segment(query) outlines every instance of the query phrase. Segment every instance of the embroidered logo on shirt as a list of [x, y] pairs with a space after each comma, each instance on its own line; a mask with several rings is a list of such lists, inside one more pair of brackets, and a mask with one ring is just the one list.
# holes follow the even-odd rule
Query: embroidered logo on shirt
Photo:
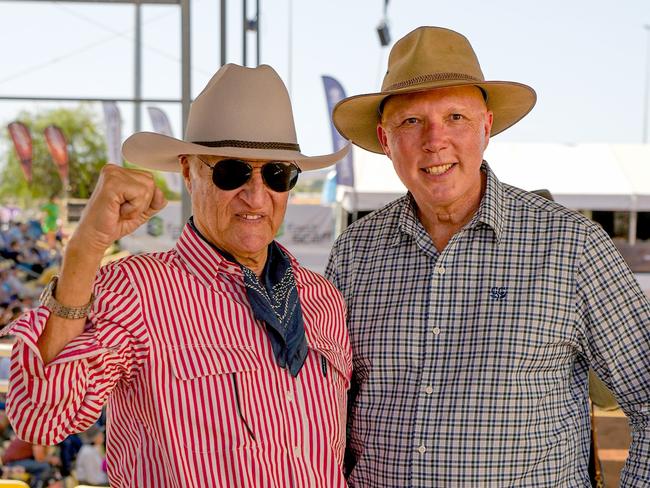
[[492, 287], [490, 290], [490, 298], [494, 300], [501, 301], [505, 299], [507, 295], [507, 287]]

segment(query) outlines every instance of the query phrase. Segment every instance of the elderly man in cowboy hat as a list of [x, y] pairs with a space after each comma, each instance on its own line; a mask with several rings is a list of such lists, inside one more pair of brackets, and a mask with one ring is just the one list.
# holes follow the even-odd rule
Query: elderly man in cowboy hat
[[530, 111], [536, 99], [534, 90], [519, 83], [485, 80], [469, 40], [452, 30], [422, 26], [398, 41], [392, 49], [381, 92], [341, 100], [332, 115], [340, 132], [362, 148], [387, 155], [409, 193], [351, 226], [336, 242], [325, 273], [346, 297], [353, 364], [348, 437], [350, 487], [588, 487], [589, 430], [588, 371], [590, 364], [613, 391], [632, 423], [633, 441], [622, 480], [623, 486], [650, 486], [650, 305], [604, 230], [584, 217], [542, 197], [501, 183], [482, 156], [490, 137], [510, 127]]
[[289, 192], [301, 171], [327, 166], [344, 156], [348, 148], [327, 156], [307, 157], [298, 147], [289, 97], [283, 82], [271, 67], [246, 68], [228, 64], [219, 70], [191, 106], [185, 142], [153, 133], [136, 133], [124, 143], [123, 152], [128, 161], [148, 168], [182, 172], [192, 203], [192, 216], [172, 251], [133, 256], [98, 269], [105, 248], [143, 223], [166, 203], [148, 172], [106, 166], [80, 223], [67, 245], [60, 276], [45, 290], [40, 306], [3, 331], [16, 334], [7, 408], [16, 433], [30, 442], [53, 444], [92, 425], [108, 402], [107, 462], [112, 487], [345, 487], [342, 471], [347, 393], [351, 371], [351, 353], [345, 325], [343, 298], [326, 279], [304, 268], [273, 239], [284, 217]]

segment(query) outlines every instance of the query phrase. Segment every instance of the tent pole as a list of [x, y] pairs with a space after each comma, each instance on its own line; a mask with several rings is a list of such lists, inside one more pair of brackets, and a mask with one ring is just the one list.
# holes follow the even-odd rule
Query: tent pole
[[636, 210], [629, 212], [628, 235], [628, 243], [631, 245], [635, 245], [636, 240], [637, 226], [638, 215]]

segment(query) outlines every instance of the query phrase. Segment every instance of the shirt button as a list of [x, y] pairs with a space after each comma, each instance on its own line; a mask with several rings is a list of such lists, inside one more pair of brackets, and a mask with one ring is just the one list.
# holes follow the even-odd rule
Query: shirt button
[[435, 327], [432, 329], [432, 333], [435, 335], [439, 335], [441, 331], [439, 327]]
[[420, 454], [424, 454], [426, 452], [426, 448], [423, 444], [419, 446], [418, 449], [417, 449]]
[[301, 450], [299, 446], [297, 446], [293, 448], [293, 452], [296, 457], [300, 457], [301, 454]]
[[437, 266], [435, 269], [435, 272], [440, 275], [444, 275], [446, 270], [445, 271], [445, 267], [441, 266]]
[[288, 402], [292, 402], [294, 398], [293, 393], [292, 391], [287, 391], [286, 394], [286, 398]]
[[427, 386], [424, 390], [426, 394], [428, 394], [429, 395], [433, 393], [433, 389], [432, 386]]

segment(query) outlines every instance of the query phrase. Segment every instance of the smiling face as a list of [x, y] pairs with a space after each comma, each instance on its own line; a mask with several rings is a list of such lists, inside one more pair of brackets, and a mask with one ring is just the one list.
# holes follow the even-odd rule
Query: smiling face
[[386, 101], [381, 120], [377, 127], [378, 138], [387, 156], [392, 160], [396, 173], [415, 199], [420, 215], [443, 210], [448, 213], [465, 212], [477, 209], [482, 195], [482, 180], [480, 168], [492, 125], [492, 113], [488, 111], [480, 90], [473, 86], [434, 89], [424, 92], [392, 96]]
[[[284, 217], [288, 200], [289, 192], [275, 192], [267, 187], [263, 182], [260, 170], [265, 161], [246, 160], [253, 168], [253, 177], [240, 188], [228, 191], [217, 188], [212, 181], [212, 171], [195, 156], [180, 156], [184, 180], [191, 197], [194, 222], [202, 234], [216, 246], [234, 256], [237, 261], [259, 274], [263, 269], [267, 255], [267, 246], [275, 237]], [[212, 166], [222, 158], [205, 155], [199, 157]]]

